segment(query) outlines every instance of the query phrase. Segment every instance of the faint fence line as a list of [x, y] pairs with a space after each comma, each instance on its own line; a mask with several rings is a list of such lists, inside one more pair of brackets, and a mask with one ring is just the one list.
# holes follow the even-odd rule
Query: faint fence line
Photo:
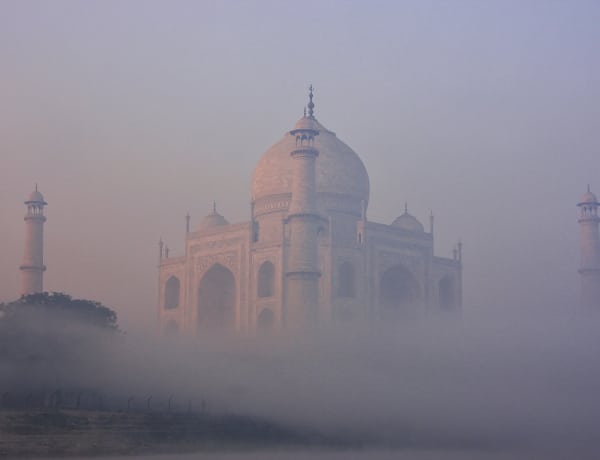
[[0, 394], [0, 410], [24, 411], [29, 410], [68, 410], [91, 411], [124, 412], [155, 413], [191, 413], [200, 414], [208, 412], [208, 404], [204, 398], [193, 398], [171, 394], [166, 395], [146, 394], [106, 395], [98, 391], [88, 390], [47, 389], [36, 391], [6, 391]]

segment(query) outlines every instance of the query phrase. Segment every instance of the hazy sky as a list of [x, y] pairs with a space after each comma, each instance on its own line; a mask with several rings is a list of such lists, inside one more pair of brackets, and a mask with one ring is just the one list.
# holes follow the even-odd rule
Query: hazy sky
[[126, 330], [136, 320], [151, 325], [156, 316], [157, 242], [162, 235], [176, 255], [182, 252], [186, 213], [190, 211], [194, 227], [216, 199], [219, 210], [233, 223], [248, 220], [251, 172], [262, 153], [301, 117], [309, 82], [315, 86], [316, 117], [357, 152], [367, 167], [371, 183], [370, 220], [391, 222], [409, 201], [409, 210], [425, 223], [431, 208], [436, 216], [436, 254], [448, 256], [459, 237], [464, 241], [465, 315], [484, 309], [557, 309], [570, 307], [578, 301], [578, 213], [575, 205], [588, 183], [600, 194], [600, 1], [302, 1], [0, 1], [0, 239], [4, 248], [0, 262], [0, 302], [18, 297], [24, 234], [24, 200], [37, 182], [47, 201], [45, 289], [98, 300], [116, 309]]

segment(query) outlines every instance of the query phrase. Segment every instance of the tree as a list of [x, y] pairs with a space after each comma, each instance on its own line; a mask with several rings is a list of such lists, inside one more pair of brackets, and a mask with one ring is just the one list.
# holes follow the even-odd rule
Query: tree
[[62, 387], [89, 387], [102, 366], [112, 355], [110, 350], [115, 341], [115, 335], [119, 332], [116, 312], [98, 302], [89, 300], [75, 299], [64, 293], [40, 293], [21, 297], [15, 301], [0, 305], [0, 391], [13, 391], [28, 388], [34, 392], [45, 386], [58, 385]]
[[0, 310], [1, 320], [6, 321], [10, 321], [15, 319], [24, 314], [30, 315], [42, 314], [44, 315], [49, 314], [60, 319], [68, 320], [91, 326], [96, 326], [117, 331], [118, 330], [116, 313], [111, 309], [96, 301], [81, 299], [74, 299], [70, 296], [64, 293], [53, 292], [51, 293], [45, 292], [22, 296], [20, 299], [6, 304], [0, 304]]

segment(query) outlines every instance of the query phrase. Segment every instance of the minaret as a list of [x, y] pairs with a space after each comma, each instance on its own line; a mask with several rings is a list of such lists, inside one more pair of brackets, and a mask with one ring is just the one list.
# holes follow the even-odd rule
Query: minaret
[[599, 225], [600, 219], [598, 215], [598, 208], [600, 205], [597, 198], [590, 190], [589, 185], [587, 191], [583, 196], [581, 200], [577, 205], [581, 209], [581, 214], [578, 221], [581, 229], [581, 262], [579, 272], [581, 280], [581, 303], [584, 308], [600, 310], [600, 248]]
[[43, 292], [43, 273], [46, 269], [43, 260], [43, 227], [46, 220], [43, 212], [44, 208], [47, 204], [44, 200], [43, 196], [37, 189], [37, 184], [35, 190], [31, 193], [28, 199], [25, 203], [27, 206], [27, 213], [24, 219], [26, 224], [26, 230], [24, 254], [23, 262], [20, 268], [22, 275], [21, 294], [25, 295]]
[[318, 313], [319, 281], [320, 273], [318, 267], [318, 233], [319, 217], [316, 204], [316, 161], [319, 154], [314, 145], [314, 139], [319, 133], [314, 116], [313, 89], [311, 84], [309, 91], [308, 117], [307, 114], [297, 122], [295, 128], [289, 133], [296, 138], [296, 148], [291, 152], [292, 162], [292, 193], [287, 220], [290, 230], [290, 241], [286, 277], [287, 284], [286, 295], [285, 326], [291, 328], [303, 328], [316, 325]]

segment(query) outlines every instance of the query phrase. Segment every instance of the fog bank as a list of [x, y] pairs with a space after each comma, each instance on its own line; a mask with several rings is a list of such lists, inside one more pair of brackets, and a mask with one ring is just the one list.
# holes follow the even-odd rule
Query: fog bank
[[[35, 385], [62, 386], [76, 385], [96, 389], [115, 397], [143, 399], [152, 396], [157, 405], [171, 397], [175, 406], [183, 410], [190, 403], [198, 407], [204, 399], [208, 411], [265, 416], [283, 423], [309, 427], [342, 436], [350, 436], [380, 445], [405, 445], [437, 447], [571, 449], [596, 452], [600, 428], [600, 402], [596, 391], [600, 386], [598, 318], [555, 315], [551, 317], [510, 314], [450, 320], [433, 318], [404, 324], [320, 329], [295, 337], [282, 335], [258, 338], [188, 337], [151, 338], [149, 334], [117, 335], [108, 340], [99, 338], [71, 351], [71, 359], [55, 364], [27, 362], [27, 373], [13, 363], [0, 363], [3, 375], [36, 375]], [[69, 335], [78, 328], [62, 328], [63, 344]]]

